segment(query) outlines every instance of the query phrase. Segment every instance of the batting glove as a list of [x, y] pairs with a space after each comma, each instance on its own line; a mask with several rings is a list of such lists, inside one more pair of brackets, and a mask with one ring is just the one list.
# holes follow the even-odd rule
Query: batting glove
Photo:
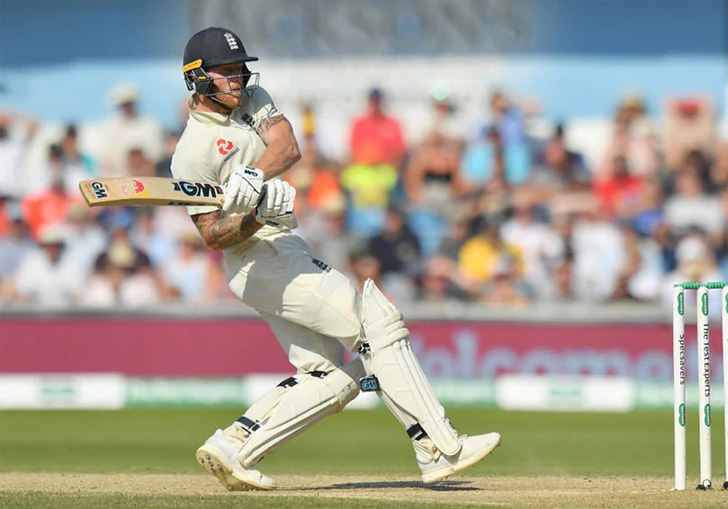
[[276, 227], [287, 228], [292, 230], [298, 227], [297, 220], [294, 213], [294, 206], [296, 190], [285, 181], [278, 180], [274, 180], [264, 183], [262, 192], [263, 196], [258, 205], [253, 212], [255, 219], [260, 223]]
[[222, 209], [227, 213], [247, 214], [255, 208], [260, 200], [263, 185], [264, 175], [262, 170], [250, 166], [238, 165], [236, 169], [231, 175], [224, 188], [225, 196]]

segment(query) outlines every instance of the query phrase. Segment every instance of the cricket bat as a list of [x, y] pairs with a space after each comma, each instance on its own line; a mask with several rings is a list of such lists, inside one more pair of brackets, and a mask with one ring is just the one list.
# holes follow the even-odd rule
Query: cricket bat
[[224, 192], [221, 186], [212, 183], [180, 180], [160, 177], [108, 177], [81, 181], [78, 186], [85, 200], [90, 207], [105, 206], [168, 206], [207, 205], [221, 207], [224, 200]]

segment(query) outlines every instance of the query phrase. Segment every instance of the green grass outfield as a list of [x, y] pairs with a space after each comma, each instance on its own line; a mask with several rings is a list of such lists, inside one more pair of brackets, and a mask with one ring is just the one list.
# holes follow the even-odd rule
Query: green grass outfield
[[[236, 410], [143, 409], [116, 411], [0, 411], [0, 481], [11, 472], [43, 472], [107, 474], [190, 474], [215, 481], [195, 463], [194, 451], [216, 427], [224, 427], [238, 416]], [[472, 480], [493, 477], [566, 477], [578, 479], [607, 477], [632, 478], [661, 478], [670, 487], [673, 467], [671, 412], [647, 411], [622, 414], [506, 412], [497, 410], [455, 409], [448, 414], [461, 433], [475, 434], [497, 429], [503, 436], [502, 446], [463, 476]], [[261, 462], [260, 469], [273, 476], [329, 476], [419, 480], [419, 474], [408, 439], [394, 418], [384, 410], [349, 411], [330, 417]], [[0, 491], [0, 507], [200, 507], [209, 496], [191, 495], [134, 494], [73, 493], [50, 494], [43, 491]], [[238, 497], [246, 494], [228, 494], [220, 487], [220, 495], [213, 507], [226, 507], [435, 507], [443, 504], [427, 504], [425, 500], [406, 501], [329, 499], [283, 494], [275, 498], [253, 497], [242, 504]], [[723, 412], [713, 412], [713, 467], [716, 480], [724, 475]], [[697, 414], [689, 414], [688, 472], [697, 481], [698, 461]], [[728, 508], [728, 493], [715, 489], [716, 493], [691, 495], [718, 497]]]

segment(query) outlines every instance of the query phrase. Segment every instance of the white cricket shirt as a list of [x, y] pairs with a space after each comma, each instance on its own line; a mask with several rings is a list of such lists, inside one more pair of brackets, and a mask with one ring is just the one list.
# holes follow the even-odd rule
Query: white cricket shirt
[[[189, 118], [172, 158], [171, 169], [173, 176], [178, 179], [210, 182], [224, 185], [238, 164], [250, 165], [262, 155], [266, 146], [256, 131], [262, 121], [270, 117], [282, 114], [275, 106], [269, 94], [261, 86], [248, 86], [245, 91], [244, 104], [229, 115], [191, 110]], [[277, 233], [280, 229], [266, 225], [248, 239], [224, 251], [240, 252], [261, 238]], [[206, 213], [218, 210], [215, 206], [187, 206], [189, 215]]]

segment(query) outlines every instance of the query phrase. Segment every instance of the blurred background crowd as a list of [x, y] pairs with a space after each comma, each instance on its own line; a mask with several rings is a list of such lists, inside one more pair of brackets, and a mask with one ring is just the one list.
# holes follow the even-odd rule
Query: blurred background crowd
[[347, 0], [202, 0], [137, 2], [129, 0], [2, 1], [0, 21], [0, 287], [0, 305], [19, 303], [111, 307], [176, 302], [212, 305], [231, 298], [219, 253], [207, 252], [183, 207], [89, 209], [77, 191], [78, 180], [100, 176], [170, 176], [170, 159], [188, 115], [179, 61], [188, 36], [205, 26], [228, 26], [242, 36], [249, 53], [261, 57], [251, 68], [293, 125], [303, 157], [285, 176], [298, 190], [296, 208], [301, 234], [321, 260], [349, 274], [359, 285], [370, 276], [399, 304], [436, 303], [523, 307], [540, 303], [639, 301], [669, 305], [674, 282], [728, 280], [728, 218], [727, 9], [725, 1], [559, 0]]
[[[428, 98], [429, 119], [414, 138], [391, 109], [393, 99], [382, 88], [372, 88], [362, 99], [362, 110], [348, 121], [346, 158], [328, 158], [319, 148], [317, 103], [307, 101], [294, 116], [303, 158], [285, 176], [298, 190], [296, 208], [299, 230], [317, 256], [350, 275], [360, 285], [371, 276], [398, 302], [475, 302], [491, 306], [527, 306], [532, 302], [572, 300], [599, 302], [626, 300], [670, 303], [674, 282], [728, 280], [728, 139], [710, 101], [698, 95], [667, 100], [663, 112], [650, 112], [638, 94], [626, 94], [601, 124], [572, 127], [569, 122], [543, 118], [533, 99], [521, 105], [504, 90], [492, 91], [478, 126], [459, 121], [459, 112], [466, 106], [441, 95]], [[169, 130], [139, 109], [140, 89], [124, 82], [109, 93], [116, 110], [86, 138], [98, 140], [83, 148], [78, 136], [84, 125], [68, 125], [39, 141], [35, 135], [42, 120], [4, 112], [0, 120], [0, 299], [4, 302], [91, 306], [144, 306], [169, 301], [209, 304], [230, 298], [220, 254], [206, 250], [182, 207], [88, 209], [78, 191], [78, 180], [100, 176], [170, 176], [170, 160], [187, 114], [181, 107], [179, 129]]]

